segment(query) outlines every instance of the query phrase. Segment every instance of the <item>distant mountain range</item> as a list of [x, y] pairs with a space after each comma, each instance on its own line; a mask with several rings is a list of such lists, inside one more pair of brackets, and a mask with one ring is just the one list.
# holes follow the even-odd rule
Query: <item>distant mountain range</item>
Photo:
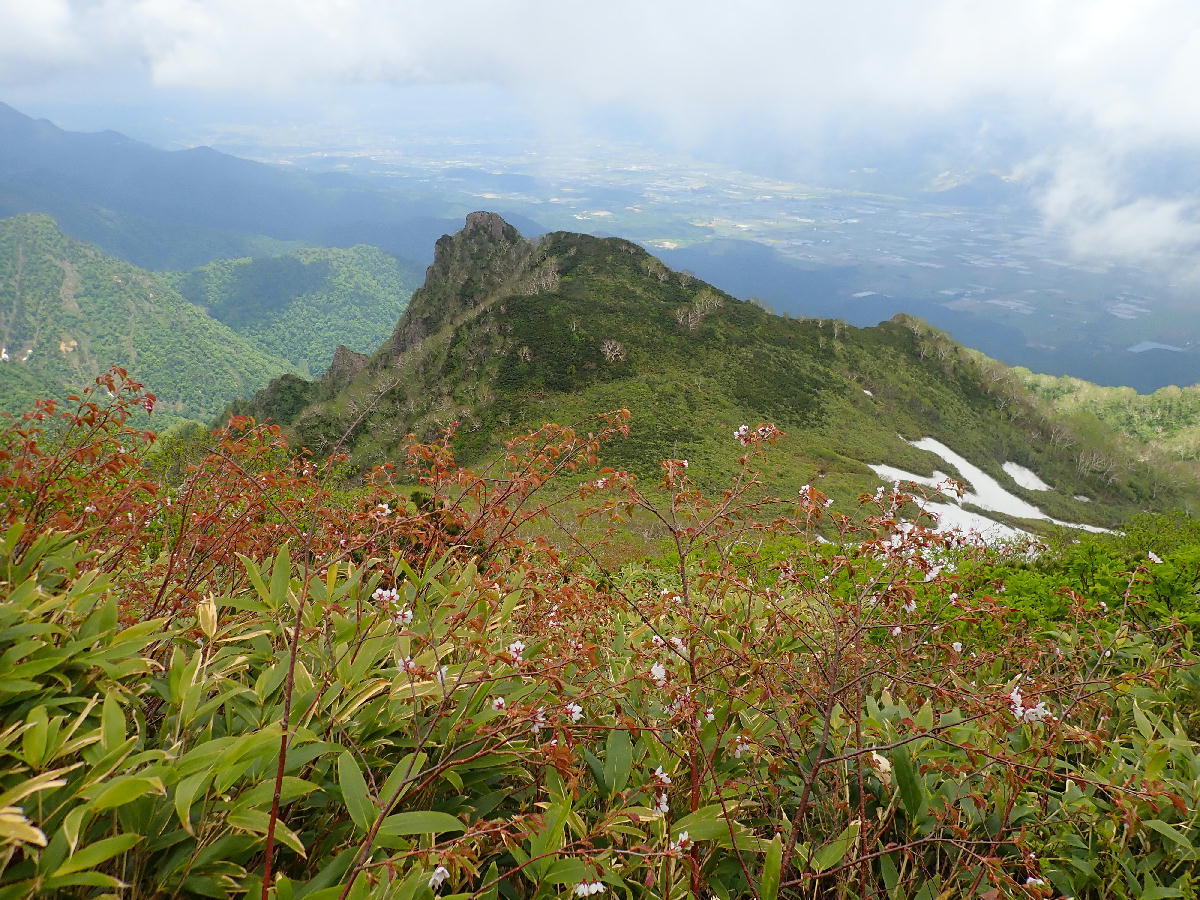
[[[732, 472], [742, 449], [732, 434], [743, 424], [776, 423], [790, 434], [768, 473], [774, 488], [794, 491], [810, 481], [846, 502], [878, 485], [882, 474], [899, 471], [930, 479], [936, 470], [991, 485], [1026, 504], [996, 505], [981, 499], [975, 512], [1003, 525], [1029, 529], [1046, 525], [1046, 518], [1105, 525], [1147, 506], [1191, 502], [1192, 490], [1180, 471], [1141, 460], [1115, 433], [1090, 419], [1086, 434], [1026, 389], [1012, 372], [908, 316], [862, 330], [831, 320], [784, 318], [730, 296], [693, 276], [673, 271], [632, 242], [559, 232], [529, 242], [495, 213], [473, 213], [462, 230], [437, 242], [434, 264], [390, 337], [370, 356], [348, 357], [321, 380], [281, 377], [237, 410], [285, 423], [296, 441], [321, 453], [344, 442], [360, 466], [397, 459], [408, 431], [429, 438], [454, 421], [459, 423], [458, 453], [469, 460], [489, 457], [514, 432], [550, 421], [570, 423], [602, 410], [627, 408], [633, 413], [632, 436], [609, 449], [608, 463], [654, 478], [661, 458], [688, 459], [691, 476], [714, 487]], [[958, 453], [981, 471], [973, 480], [953, 456]]]
[[245, 160], [202, 147], [178, 151], [163, 151], [115, 132], [83, 133], [65, 131], [44, 120], [35, 120], [0, 102], [0, 217], [38, 211], [54, 216], [66, 232], [140, 266], [153, 269], [190, 268], [221, 258], [262, 255], [287, 249], [289, 244], [344, 247], [368, 243], [401, 257], [423, 258], [436, 238], [454, 225], [451, 208], [434, 198], [393, 188], [381, 191], [365, 181], [336, 174], [311, 174]]

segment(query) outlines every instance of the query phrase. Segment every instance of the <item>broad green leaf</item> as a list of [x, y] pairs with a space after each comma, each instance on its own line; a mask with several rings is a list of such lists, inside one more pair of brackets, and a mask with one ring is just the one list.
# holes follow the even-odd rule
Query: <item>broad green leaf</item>
[[367, 784], [357, 763], [348, 751], [342, 753], [338, 759], [338, 779], [343, 798], [351, 818], [360, 830], [368, 831], [377, 813], [376, 807], [370, 796]]
[[1142, 824], [1168, 838], [1189, 852], [1189, 857], [1195, 854], [1195, 848], [1192, 842], [1185, 834], [1175, 827], [1163, 821], [1155, 819], [1144, 820]]
[[901, 747], [892, 754], [893, 771], [905, 809], [911, 818], [917, 818], [924, 803], [924, 784], [914, 769], [909, 753]]
[[436, 811], [411, 811], [391, 815], [385, 818], [380, 829], [381, 833], [390, 836], [397, 836], [421, 834], [432, 834], [448, 832], [466, 832], [466, 825], [456, 817], [447, 813]]
[[609, 732], [606, 742], [606, 752], [604, 768], [604, 780], [611, 793], [620, 793], [627, 786], [632, 767], [633, 757], [633, 747], [628, 732], [622, 728]]
[[90, 869], [114, 857], [127, 851], [143, 839], [140, 834], [121, 834], [84, 846], [70, 856], [52, 873], [51, 877], [59, 877]]
[[764, 857], [763, 868], [760, 880], [759, 893], [760, 900], [776, 900], [779, 891], [782, 856], [782, 836], [777, 834], [768, 846]]
[[814, 855], [811, 863], [813, 870], [819, 873], [831, 868], [842, 862], [842, 861], [857, 839], [861, 824], [859, 820], [854, 820], [847, 827], [836, 839], [818, 849]]
[[190, 818], [190, 810], [195, 798], [206, 786], [210, 776], [207, 770], [185, 778], [175, 787], [174, 806], [183, 828], [190, 834], [194, 834]]
[[97, 811], [122, 806], [150, 793], [165, 794], [165, 790], [160, 779], [156, 777], [129, 777], [115, 781], [106, 787], [89, 803], [90, 808]]

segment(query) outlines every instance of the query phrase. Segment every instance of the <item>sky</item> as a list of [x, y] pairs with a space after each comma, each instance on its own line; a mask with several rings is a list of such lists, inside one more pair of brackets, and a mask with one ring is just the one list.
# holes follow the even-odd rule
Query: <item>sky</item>
[[872, 163], [925, 174], [941, 169], [993, 170], [1029, 183], [1047, 227], [1063, 231], [1077, 256], [1179, 266], [1200, 244], [1200, 135], [1200, 4], [1193, 0], [839, 0], [653, 0], [36, 0], [0, 0], [0, 98], [34, 114], [56, 113], [67, 127], [142, 127], [148, 140], [169, 138], [170, 123], [269, 121], [316, 130], [373, 119], [377, 128], [402, 117], [468, 130], [508, 129], [548, 140], [595, 131], [631, 137], [755, 167], [802, 174]]

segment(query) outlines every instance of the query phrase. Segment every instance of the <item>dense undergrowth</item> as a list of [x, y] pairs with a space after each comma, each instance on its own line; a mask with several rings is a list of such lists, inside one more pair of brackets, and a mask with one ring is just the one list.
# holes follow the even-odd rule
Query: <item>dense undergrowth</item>
[[[862, 512], [846, 517], [813, 488], [781, 501], [766, 496], [756, 474], [782, 435], [769, 424], [740, 434], [745, 458], [733, 483], [711, 496], [693, 489], [687, 460], [664, 460], [658, 485], [600, 466], [605, 446], [630, 430], [622, 411], [573, 429], [549, 426], [513, 442], [494, 467], [473, 473], [455, 464], [448, 441], [409, 445], [409, 473], [377, 468], [354, 494], [334, 493], [339, 464], [289, 452], [274, 429], [235, 418], [199, 461], [162, 478], [145, 462], [152, 435], [130, 428], [130, 412], [154, 401], [116, 370], [92, 393], [12, 419], [0, 439], [0, 896], [496, 897], [613, 896], [632, 897], [1191, 897], [1197, 895], [1198, 689], [1191, 651], [1197, 552], [1186, 522], [1143, 521], [1121, 538], [1053, 548], [989, 550], [904, 517], [913, 508], [901, 484], [861, 498]], [[616, 558], [597, 529], [652, 521], [671, 549], [665, 564]], [[818, 542], [818, 522], [837, 540]]]

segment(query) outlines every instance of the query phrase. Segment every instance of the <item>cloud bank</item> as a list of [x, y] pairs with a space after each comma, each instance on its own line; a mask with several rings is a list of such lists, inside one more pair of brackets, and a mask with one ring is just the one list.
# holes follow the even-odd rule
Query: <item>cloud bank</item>
[[0, 0], [0, 89], [51, 80], [62, 73], [130, 71], [150, 86], [218, 93], [286, 96], [333, 84], [488, 84], [514, 92], [550, 118], [583, 107], [624, 109], [656, 119], [671, 135], [706, 139], [747, 122], [765, 123], [780, 140], [819, 142], [833, 135], [885, 141], [968, 109], [990, 111], [1000, 129], [1026, 133], [1040, 151], [1021, 168], [1038, 176], [1046, 222], [1069, 232], [1076, 253], [1133, 262], [1190, 251], [1200, 243], [1196, 198], [1162, 189], [1142, 194], [1125, 176], [1141, 155], [1163, 149], [1200, 155], [1200, 4], [1189, 0], [1007, 0], [964, 3], [959, 0], [844, 0], [836, 4], [806, 0], [606, 0], [158, 0]]

